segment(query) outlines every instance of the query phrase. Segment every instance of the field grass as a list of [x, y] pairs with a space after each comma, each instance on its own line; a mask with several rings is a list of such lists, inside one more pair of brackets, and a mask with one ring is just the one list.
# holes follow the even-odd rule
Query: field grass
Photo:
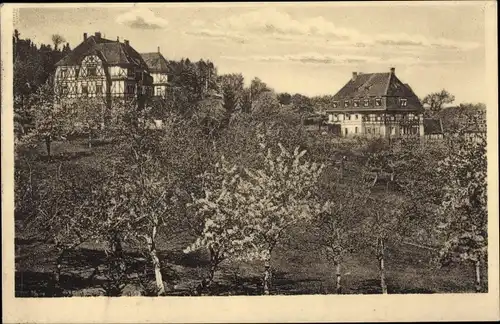
[[[431, 264], [432, 251], [408, 245], [389, 246], [386, 264], [388, 293], [443, 293], [474, 292], [474, 271], [472, 266], [462, 265], [453, 265], [439, 269]], [[307, 231], [293, 229], [283, 244], [276, 248], [272, 266], [273, 272], [272, 294], [282, 295], [301, 294], [329, 294], [335, 292], [335, 272], [332, 266], [307, 236]], [[16, 296], [48, 296], [54, 279], [56, 251], [53, 246], [45, 242], [32, 240], [24, 235], [21, 222], [16, 229]], [[196, 286], [208, 271], [208, 257], [202, 253], [185, 254], [181, 251], [194, 239], [185, 231], [161, 240], [158, 245], [163, 275], [167, 289], [167, 295], [192, 295]], [[65, 256], [63, 263], [61, 286], [65, 295], [79, 296], [86, 295], [103, 295], [107, 279], [98, 273], [92, 276], [95, 269], [104, 269], [105, 255], [101, 246], [87, 244]], [[60, 163], [70, 164], [76, 168], [86, 165], [97, 165], [101, 159], [109, 159], [113, 153], [113, 145], [106, 142], [96, 142], [91, 150], [83, 139], [70, 142], [55, 142], [53, 148], [53, 158], [51, 162], [45, 161], [43, 145], [28, 151], [36, 156], [37, 166], [49, 169]], [[229, 261], [222, 262], [220, 271], [216, 275], [216, 284], [211, 293], [218, 295], [257, 295], [262, 293], [261, 281], [263, 266], [257, 262], [251, 263]], [[342, 266], [342, 294], [381, 294], [377, 259], [368, 251], [359, 251], [348, 256]], [[132, 247], [126, 247], [129, 264], [128, 283], [124, 290], [124, 295], [147, 294], [147, 286], [154, 278], [150, 264]]]

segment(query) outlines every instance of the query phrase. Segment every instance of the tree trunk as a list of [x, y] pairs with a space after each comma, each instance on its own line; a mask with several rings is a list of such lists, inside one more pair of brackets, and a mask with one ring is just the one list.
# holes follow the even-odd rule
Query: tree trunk
[[51, 140], [50, 136], [46, 136], [45, 139], [45, 143], [46, 147], [47, 155], [50, 160], [51, 156]]
[[152, 249], [150, 252], [152, 260], [154, 267], [155, 277], [155, 281], [157, 289], [157, 292], [158, 296], [164, 295], [165, 294], [165, 290], [162, 277], [161, 270], [160, 261], [158, 257], [157, 256], [156, 249]]
[[61, 276], [62, 265], [62, 261], [65, 251], [64, 249], [60, 248], [58, 248], [58, 255], [56, 259], [56, 267], [55, 271], [53, 275], [53, 283], [54, 281], [53, 287], [52, 296], [56, 296], [54, 297], [61, 296], [62, 291], [60, 282]]
[[165, 289], [161, 272], [161, 264], [159, 258], [158, 259], [155, 243], [155, 238], [157, 230], [157, 226], [155, 225], [154, 225], [152, 230], [152, 234], [150, 238], [148, 240], [151, 260], [153, 264], [155, 276], [155, 282], [157, 290], [157, 295], [160, 296], [165, 294]]
[[384, 249], [385, 249], [383, 240], [381, 240], [380, 243], [380, 253], [379, 257], [380, 275], [380, 281], [383, 295], [388, 293], [387, 288], [385, 277], [385, 268]]
[[125, 277], [125, 273], [126, 267], [123, 256], [123, 249], [122, 245], [121, 240], [117, 232], [112, 232], [110, 239], [110, 243], [111, 255], [108, 256], [108, 275], [109, 277], [107, 289], [107, 295], [112, 297], [116, 297], [121, 295], [123, 286], [124, 286], [126, 278]]
[[264, 295], [270, 295], [271, 279], [272, 273], [270, 267], [269, 261], [266, 261], [265, 265], [264, 276], [263, 284], [264, 288]]
[[219, 258], [218, 257], [218, 253], [217, 253], [211, 248], [210, 247], [210, 251], [211, 265], [208, 280], [208, 286], [211, 286], [214, 280], [215, 272], [217, 271], [218, 265], [220, 262]]
[[482, 291], [481, 282], [481, 267], [480, 260], [477, 260], [475, 263], [475, 282], [476, 288], [475, 286], [476, 292], [480, 292]]
[[88, 148], [91, 149], [92, 147], [92, 133], [93, 132], [89, 131], [88, 140]]
[[336, 294], [341, 294], [341, 271], [340, 262], [335, 262], [336, 272]]

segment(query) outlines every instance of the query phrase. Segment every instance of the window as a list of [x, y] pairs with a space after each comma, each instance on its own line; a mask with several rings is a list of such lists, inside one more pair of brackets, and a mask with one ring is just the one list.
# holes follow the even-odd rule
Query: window
[[376, 106], [381, 106], [381, 105], [382, 101], [381, 103], [381, 98], [376, 98], [375, 101]]
[[60, 71], [60, 77], [62, 78], [66, 78], [67, 76], [67, 70], [63, 69], [61, 70]]
[[357, 135], [358, 131], [358, 127], [355, 127], [355, 132]]
[[98, 84], [97, 86], [96, 84], [96, 93], [98, 94], [102, 94], [103, 92], [103, 85]]
[[354, 100], [353, 104], [355, 108], [356, 107], [359, 107], [359, 100]]
[[348, 114], [346, 114], [347, 120], [351, 120], [351, 116]]
[[371, 134], [371, 128], [369, 127], [366, 128], [366, 133], [369, 134]]
[[132, 94], [136, 93], [135, 92], [135, 86], [133, 85], [127, 85], [127, 93]]
[[345, 135], [349, 134], [348, 133], [348, 129], [346, 127], [345, 129]]
[[355, 118], [357, 121], [359, 118], [359, 117], [356, 113]]
[[364, 100], [364, 105], [365, 107], [369, 106], [369, 100], [367, 99]]
[[407, 105], [407, 99], [401, 99], [401, 105], [402, 107], [406, 107]]
[[67, 85], [62, 85], [61, 88], [61, 92], [63, 95], [67, 95], [69, 91], [67, 90], [69, 90]]
[[339, 102], [335, 101], [333, 103], [333, 108], [337, 108], [338, 107], [338, 103]]
[[135, 76], [135, 72], [134, 68], [131, 68], [127, 69], [127, 76], [129, 77], [133, 77]]
[[87, 76], [96, 76], [97, 74], [97, 68], [95, 67], [87, 67]]
[[344, 107], [348, 107], [349, 105], [349, 100], [345, 100], [344, 103]]
[[88, 94], [88, 85], [82, 85], [82, 94]]

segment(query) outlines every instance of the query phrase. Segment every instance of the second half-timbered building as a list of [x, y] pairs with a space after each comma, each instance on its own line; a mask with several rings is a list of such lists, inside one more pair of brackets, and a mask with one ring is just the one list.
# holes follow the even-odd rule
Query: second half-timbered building
[[123, 41], [104, 39], [99, 31], [89, 37], [87, 33], [83, 33], [83, 41], [62, 59], [56, 63], [54, 82], [56, 100], [62, 103], [71, 103], [76, 99], [80, 100], [92, 98], [102, 103], [107, 117], [112, 117], [114, 109], [122, 103], [128, 100], [135, 102], [139, 106], [144, 105], [147, 98], [151, 96], [153, 91], [153, 80], [146, 63], [142, 57], [130, 44], [128, 40]]
[[353, 72], [352, 78], [334, 95], [332, 107], [327, 110], [328, 118], [328, 123], [333, 132], [340, 136], [346, 137], [355, 136], [378, 136], [383, 137], [424, 136], [423, 113], [424, 109], [418, 98], [408, 84], [404, 84], [395, 76], [395, 69], [391, 68], [388, 73], [361, 73]]
[[171, 74], [169, 67], [168, 62], [163, 56], [160, 52], [159, 46], [157, 52], [147, 53], [141, 53], [142, 57], [146, 63], [153, 79], [153, 96], [158, 97], [164, 98], [166, 96], [168, 89]]

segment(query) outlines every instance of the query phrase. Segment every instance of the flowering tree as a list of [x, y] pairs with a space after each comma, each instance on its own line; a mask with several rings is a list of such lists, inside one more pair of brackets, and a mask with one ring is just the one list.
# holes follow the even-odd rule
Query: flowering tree
[[345, 256], [353, 251], [358, 247], [360, 239], [363, 235], [360, 229], [360, 225], [364, 216], [364, 204], [370, 193], [369, 189], [362, 183], [353, 183], [351, 182], [346, 184], [334, 183], [329, 190], [325, 190], [328, 199], [323, 211], [319, 214], [314, 223], [318, 233], [314, 238], [316, 244], [322, 247], [326, 255], [327, 259], [331, 261], [335, 269], [335, 274], [336, 290], [337, 294], [341, 294], [341, 280], [342, 274], [341, 267]]
[[241, 220], [244, 216], [236, 198], [240, 178], [237, 167], [230, 165], [223, 156], [220, 161], [216, 164], [213, 172], [205, 172], [202, 177], [204, 197], [199, 199], [193, 198], [193, 202], [188, 205], [205, 220], [203, 229], [195, 241], [183, 251], [186, 253], [201, 249], [207, 249], [210, 254], [210, 269], [208, 277], [203, 280], [202, 287], [207, 288], [211, 286], [216, 272], [220, 263], [227, 259], [235, 256], [239, 253], [249, 237], [245, 237], [243, 233]]
[[163, 295], [165, 291], [161, 270], [161, 263], [158, 257], [156, 245], [159, 233], [164, 227], [172, 214], [172, 209], [175, 204], [174, 185], [175, 173], [162, 167], [162, 160], [161, 149], [159, 145], [161, 134], [147, 128], [148, 122], [145, 118], [137, 119], [133, 116], [128, 128], [132, 135], [126, 135], [123, 149], [126, 154], [121, 162], [120, 168], [123, 175], [121, 185], [122, 187], [115, 199], [117, 205], [124, 205], [122, 214], [126, 219], [126, 227], [122, 227], [128, 238], [140, 246], [144, 246], [150, 260], [154, 268], [155, 280], [158, 295]]
[[482, 290], [481, 267], [487, 260], [487, 191], [486, 174], [487, 170], [486, 151], [486, 138], [482, 137], [477, 141], [461, 139], [457, 148], [440, 165], [441, 179], [446, 179], [443, 183], [444, 197], [440, 213], [442, 217], [442, 222], [438, 228], [444, 240], [440, 252], [440, 261], [473, 262], [475, 269], [475, 282], [477, 292]]
[[374, 251], [379, 264], [381, 289], [383, 294], [387, 294], [387, 289], [385, 269], [385, 260], [388, 243], [396, 243], [403, 239], [407, 224], [405, 215], [402, 214], [403, 199], [393, 194], [380, 194], [376, 196], [372, 195], [367, 202], [367, 211], [361, 225], [362, 244], [364, 244]]
[[[57, 295], [61, 293], [59, 284], [63, 265], [62, 261], [66, 254], [84, 243], [97, 238], [101, 233], [103, 218], [107, 216], [102, 211], [102, 205], [94, 204], [92, 199], [100, 190], [100, 183], [95, 179], [103, 179], [103, 174], [98, 170], [89, 168], [82, 172], [75, 172], [72, 166], [61, 164], [53, 166], [55, 170], [41, 174], [37, 168], [33, 171], [29, 170], [29, 179], [20, 179], [16, 177], [16, 181], [28, 180], [26, 184], [21, 183], [15, 186], [21, 186], [16, 192], [16, 207], [25, 205], [29, 206], [29, 210], [23, 217], [23, 233], [53, 243], [57, 253], [55, 264], [54, 279], [55, 289], [53, 293]], [[25, 209], [18, 212], [26, 212]]]
[[44, 140], [46, 147], [48, 157], [51, 158], [51, 146], [52, 142], [55, 138], [62, 137], [68, 133], [71, 128], [71, 118], [69, 112], [65, 106], [56, 103], [52, 88], [49, 84], [43, 84], [32, 97], [29, 104], [29, 109], [33, 117], [34, 127], [27, 137], [27, 139]]
[[243, 228], [249, 238], [247, 246], [240, 258], [248, 260], [259, 260], [265, 262], [264, 281], [264, 294], [270, 294], [271, 278], [271, 269], [272, 253], [282, 236], [283, 232], [291, 226], [301, 221], [308, 221], [320, 211], [321, 207], [313, 195], [315, 187], [323, 169], [323, 165], [300, 160], [307, 151], [300, 151], [298, 147], [291, 154], [279, 143], [280, 154], [276, 155], [265, 144], [261, 142], [262, 154], [262, 162], [261, 167], [254, 169], [245, 169], [244, 177], [239, 186], [237, 197], [238, 203], [242, 208], [241, 213], [246, 216], [242, 219]]
[[92, 141], [93, 137], [97, 131], [101, 128], [104, 122], [105, 104], [105, 100], [98, 98], [86, 98], [83, 100], [78, 100], [72, 103], [71, 104], [75, 107], [73, 116], [75, 124], [80, 125], [83, 131], [88, 134], [88, 147], [91, 148], [92, 146]]

